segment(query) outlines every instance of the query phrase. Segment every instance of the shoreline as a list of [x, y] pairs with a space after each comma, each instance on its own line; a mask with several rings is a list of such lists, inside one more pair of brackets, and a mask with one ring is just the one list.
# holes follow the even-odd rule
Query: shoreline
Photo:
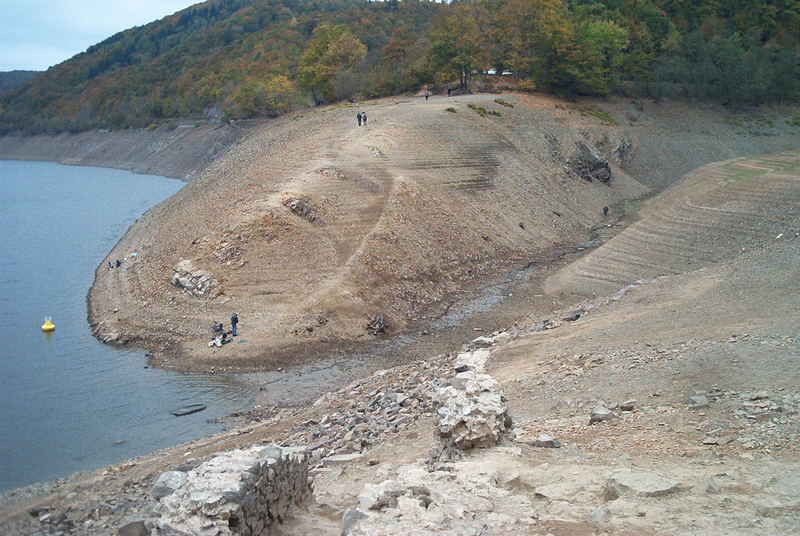
[[132, 129], [116, 131], [100, 130], [52, 135], [14, 135], [0, 136], [0, 159], [8, 160], [56, 162], [60, 164], [120, 169], [136, 173], [157, 175], [190, 181], [247, 134], [254, 122], [238, 122], [226, 125], [202, 124], [195, 126], [194, 122], [186, 120], [186, 126], [180, 125], [174, 128], [160, 127], [152, 130], [142, 129]]
[[[109, 276], [98, 266], [87, 302], [87, 315], [95, 337], [106, 343], [139, 347], [147, 351], [150, 364], [162, 369], [219, 373], [257, 373], [287, 367], [300, 367], [319, 358], [335, 361], [345, 354], [366, 353], [384, 344], [382, 338], [367, 340], [359, 331], [361, 320], [347, 318], [332, 330], [329, 325], [318, 327], [313, 336], [288, 336], [291, 324], [260, 334], [232, 355], [230, 345], [223, 351], [208, 356], [198, 342], [205, 341], [205, 316], [226, 318], [219, 312], [221, 303], [234, 299], [231, 306], [241, 309], [237, 304], [243, 297], [251, 301], [254, 296], [242, 283], [235, 296], [212, 301], [190, 300], [163, 283], [175, 261], [163, 254], [158, 260], [158, 266], [142, 266], [151, 275], [157, 267], [160, 282], [114, 281], [92, 298], [100, 282]], [[193, 183], [191, 197], [205, 194], [214, 182], [227, 183], [226, 187], [253, 186], [252, 168], [263, 163], [251, 155], [263, 142], [274, 143], [264, 132], [283, 129], [293, 134], [298, 128], [306, 129], [306, 115], [339, 115], [341, 105], [284, 116], [274, 120], [257, 120], [221, 126], [209, 125], [108, 132], [101, 131], [53, 136], [11, 137], [0, 138], [0, 158], [45, 159], [67, 164], [105, 166], [175, 177]], [[680, 173], [680, 169], [670, 171], [660, 165], [667, 154], [657, 151], [659, 144], [648, 137], [648, 129], [672, 119], [669, 105], [658, 105], [645, 110], [646, 115], [619, 127], [590, 124], [578, 117], [583, 137], [596, 137], [598, 146], [619, 138], [620, 147], [627, 146], [628, 156], [619, 158], [617, 173], [659, 184], [671, 173]], [[499, 257], [484, 263], [489, 257], [479, 258], [473, 275], [460, 274], [461, 283], [437, 290], [439, 297], [424, 308], [405, 312], [405, 318], [396, 319], [390, 339], [428, 331], [448, 305], [464, 298], [468, 290], [486, 286], [516, 271], [515, 267], [546, 257], [548, 249], [545, 243], [521, 257], [519, 249], [510, 251], [509, 262]], [[175, 200], [174, 196], [148, 212], [130, 227], [108, 255], [112, 258], [153, 242], [157, 228], [164, 227], [166, 210], [191, 208], [191, 199]], [[693, 155], [682, 167], [719, 157], [711, 152], [740, 153], [758, 151], [756, 142], [771, 145], [770, 140], [754, 138], [752, 147], [735, 138], [741, 134], [732, 130], [728, 135], [736, 141], [721, 148], [715, 140], [705, 140], [706, 124], [719, 119], [718, 112], [703, 110], [708, 116], [690, 127], [703, 143], [704, 153]], [[576, 117], [570, 112], [564, 112], [550, 99], [516, 95], [520, 99], [545, 109], [532, 108], [533, 116], [556, 120], [551, 124], [543, 123], [540, 129], [555, 128], [568, 133], [563, 115], [573, 122]], [[586, 224], [587, 213], [577, 218], [572, 227], [546, 239], [579, 244], [586, 229], [577, 226]], [[631, 103], [622, 100], [606, 104], [618, 116], [630, 116]], [[189, 314], [190, 320], [175, 321], [174, 330], [154, 329], [179, 314]], [[248, 266], [236, 272], [220, 267], [226, 278], [239, 279], [249, 277]], [[165, 307], [155, 290], [171, 295], [182, 307]], [[276, 163], [283, 177], [307, 173]], [[620, 203], [620, 207], [636, 198], [629, 187], [624, 186], [616, 195], [631, 198]], [[212, 262], [217, 251], [188, 251], [180, 255], [203, 255]], [[369, 102], [374, 107], [397, 106], [391, 98]], [[523, 145], [524, 150], [537, 154], [553, 148]], [[386, 155], [373, 146], [368, 157], [385, 159]], [[172, 225], [185, 225], [193, 219], [173, 217]], [[125, 320], [110, 312], [117, 308], [129, 312]], [[223, 241], [212, 230], [208, 239]], [[254, 323], [262, 320], [246, 314], [246, 319]], [[142, 309], [154, 310], [161, 306], [156, 316]], [[683, 129], [683, 125], [666, 124], [672, 128]], [[651, 175], [650, 169], [660, 169], [657, 176]], [[486, 254], [478, 247], [477, 256]], [[668, 148], [677, 143], [669, 139]], [[286, 320], [297, 322], [297, 316]]]

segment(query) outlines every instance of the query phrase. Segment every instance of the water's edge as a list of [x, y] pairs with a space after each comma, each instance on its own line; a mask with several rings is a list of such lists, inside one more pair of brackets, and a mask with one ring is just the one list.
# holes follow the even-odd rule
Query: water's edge
[[190, 121], [173, 128], [161, 127], [152, 130], [142, 129], [131, 129], [120, 131], [99, 130], [69, 134], [24, 136], [10, 135], [0, 137], [0, 159], [55, 162], [63, 164], [120, 169], [136, 173], [157, 175], [185, 180], [190, 180], [223, 154], [235, 143], [247, 134], [258, 122], [237, 122], [223, 125], [203, 124], [196, 126]]

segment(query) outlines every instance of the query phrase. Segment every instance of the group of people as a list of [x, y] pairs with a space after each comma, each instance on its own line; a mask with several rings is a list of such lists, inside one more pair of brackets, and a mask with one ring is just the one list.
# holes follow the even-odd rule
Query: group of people
[[367, 124], [367, 114], [364, 112], [359, 112], [357, 115], [357, 119], [359, 127], [360, 126], [362, 126], [362, 123], [365, 127]]
[[238, 313], [233, 313], [230, 320], [231, 322], [231, 330], [226, 331], [223, 324], [221, 322], [213, 321], [211, 328], [211, 340], [208, 345], [209, 347], [214, 346], [220, 347], [225, 344], [231, 341], [233, 337], [237, 336], [238, 317]]
[[110, 270], [120, 267], [122, 263], [122, 261], [118, 259], [116, 259], [113, 263], [109, 260], [107, 264], [107, 269]]

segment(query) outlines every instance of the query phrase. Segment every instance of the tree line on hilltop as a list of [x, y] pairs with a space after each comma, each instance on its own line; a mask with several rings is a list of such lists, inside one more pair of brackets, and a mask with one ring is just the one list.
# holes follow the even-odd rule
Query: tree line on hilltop
[[361, 0], [210, 0], [160, 20], [119, 33], [0, 96], [0, 133], [49, 133], [104, 128], [138, 127], [175, 118], [275, 116], [301, 106], [362, 97], [376, 97], [415, 90], [425, 83], [435, 88], [469, 83], [470, 79], [489, 68], [512, 71], [518, 89], [551, 92], [567, 96], [616, 94], [713, 100], [727, 105], [798, 101], [800, 92], [800, 0], [717, 0], [709, 3], [692, 0], [455, 0], [449, 4], [415, 0], [372, 2]]

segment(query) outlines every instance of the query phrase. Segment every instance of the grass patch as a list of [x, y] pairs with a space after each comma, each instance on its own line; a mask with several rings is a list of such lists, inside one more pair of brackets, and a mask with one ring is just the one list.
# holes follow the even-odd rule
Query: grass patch
[[623, 206], [623, 210], [625, 215], [632, 215], [638, 213], [645, 205], [645, 200], [637, 200], [635, 201], [626, 201]]
[[494, 102], [508, 108], [514, 108], [513, 104], [500, 98], [496, 98], [495, 100], [494, 98]]
[[583, 105], [575, 103], [568, 103], [566, 106], [567, 110], [579, 112], [584, 117], [590, 116], [612, 125], [619, 125], [619, 121], [610, 114], [598, 106], [592, 105]]
[[486, 117], [487, 115], [487, 110], [481, 106], [474, 104], [471, 103], [467, 105], [467, 106], [474, 111], [479, 115], [482, 117]]
[[727, 173], [731, 173], [723, 180], [734, 182], [749, 179], [764, 174], [766, 171], [757, 169], [739, 167], [735, 162], [727, 165], [723, 168]]
[[453, 113], [457, 113], [457, 111], [456, 109], [452, 107], [449, 107], [445, 109], [445, 111]]
[[487, 115], [491, 115], [499, 117], [502, 115], [500, 113], [494, 110], [488, 110], [483, 107], [479, 105], [473, 104], [468, 104], [467, 106], [478, 114], [482, 117], [486, 117]]
[[787, 119], [786, 121], [789, 125], [797, 127], [800, 127], [800, 114], [797, 114]]

